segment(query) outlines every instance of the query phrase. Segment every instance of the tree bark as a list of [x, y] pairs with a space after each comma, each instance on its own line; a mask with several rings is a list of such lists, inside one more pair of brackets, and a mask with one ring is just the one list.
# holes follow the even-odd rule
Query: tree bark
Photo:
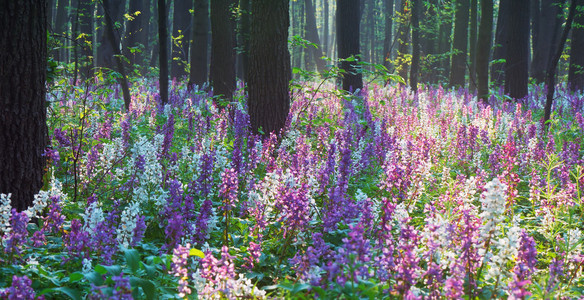
[[412, 91], [417, 92], [417, 90], [420, 62], [420, 37], [419, 15], [420, 17], [422, 3], [419, 3], [423, 0], [411, 0], [412, 4], [412, 15], [411, 19], [412, 21], [412, 63], [410, 71], [410, 86]]
[[172, 49], [171, 78], [181, 79], [187, 75], [187, 71], [186, 64], [188, 60], [189, 51], [191, 36], [191, 20], [192, 18], [189, 10], [193, 8], [193, 0], [183, 0], [177, 1], [175, 0], [174, 5], [173, 30]]
[[242, 80], [246, 82], [246, 76], [249, 66], [249, 38], [251, 15], [251, 0], [240, 0], [240, 8], [241, 14], [239, 36], [238, 40], [239, 45], [238, 47], [240, 51], [238, 57], [238, 73]]
[[560, 5], [563, 1], [553, 0], [542, 0], [541, 5], [540, 14], [538, 18], [539, 27], [537, 31], [537, 41], [533, 48], [534, 52], [533, 59], [531, 65], [531, 77], [538, 83], [544, 82], [547, 68], [554, 54], [554, 49], [557, 49], [558, 38], [561, 34], [563, 20], [562, 11]]
[[469, 0], [456, 0], [455, 5], [456, 5], [455, 16], [455, 23], [453, 43], [454, 52], [452, 56], [450, 78], [449, 82], [450, 86], [460, 87], [464, 87], [465, 83], [465, 73], [467, 66], [467, 62], [468, 26], [470, 2]]
[[288, 49], [289, 5], [288, 0], [252, 0], [252, 6], [249, 61], [250, 67], [247, 75], [249, 96], [248, 105], [251, 127], [254, 133], [262, 133], [266, 134], [273, 132], [277, 134], [285, 125], [290, 107], [289, 84], [291, 77], [290, 55]]
[[396, 70], [399, 76], [403, 78], [404, 81], [407, 81], [409, 65], [405, 57], [408, 52], [408, 46], [410, 35], [411, 19], [411, 13], [410, 8], [406, 0], [402, 0], [401, 5], [400, 13], [398, 18], [399, 22], [398, 37], [398, 45], [396, 63]]
[[383, 50], [384, 56], [384, 61], [383, 65], [389, 70], [391, 70], [391, 62], [392, 58], [391, 54], [393, 37], [392, 31], [393, 23], [393, 12], [394, 0], [384, 0], [385, 8], [384, 14], [385, 16], [385, 27], [384, 46]]
[[489, 98], [489, 63], [493, 25], [493, 0], [481, 0], [481, 19], [477, 44], [476, 70], [477, 78], [477, 95], [485, 104]]
[[[125, 11], [125, 0], [117, 0], [115, 1], [102, 1], [98, 5], [104, 4], [102, 5], [103, 11], [102, 25], [105, 25], [99, 36], [99, 44], [97, 48], [97, 53], [96, 66], [110, 69], [114, 69], [117, 64], [116, 59], [114, 55], [119, 52], [120, 42], [119, 36], [122, 29], [121, 25], [123, 21], [123, 15]], [[111, 18], [112, 29], [111, 33], [107, 28], [108, 17]], [[113, 33], [113, 37], [109, 36]]]
[[469, 41], [469, 89], [471, 92], [475, 92], [477, 88], [476, 68], [477, 42], [477, 35], [478, 13], [478, 0], [470, 0], [470, 18]]
[[324, 55], [328, 57], [330, 56], [329, 51], [329, 29], [330, 31], [329, 24], [329, 4], [328, 0], [322, 0], [323, 2], [323, 8], [324, 12], [323, 19], [324, 17], [323, 30], [323, 34], [322, 41], [323, 51]]
[[160, 96], [161, 102], [164, 106], [168, 101], [168, 75], [168, 60], [167, 43], [168, 39], [167, 22], [167, 11], [165, 3], [165, 0], [158, 0], [158, 18], [159, 48], [159, 68], [160, 66], [159, 76]]
[[556, 69], [569, 33], [570, 29], [571, 29], [573, 20], [576, 13], [576, 7], [583, 4], [584, 0], [572, 0], [569, 10], [569, 12], [563, 32], [553, 58], [548, 67], [546, 78], [546, 84], [547, 88], [546, 101], [544, 109], [544, 117], [543, 121], [545, 125], [546, 131], [549, 127], [548, 121], [551, 116], [551, 112], [555, 90], [555, 75]]
[[511, 97], [515, 99], [522, 99], [527, 95], [528, 89], [528, 78], [529, 34], [529, 0], [511, 0], [509, 8], [509, 15], [512, 16], [510, 20], [509, 37], [509, 41], [506, 58], [505, 79], [505, 92]]
[[5, 194], [12, 193], [11, 205], [19, 211], [23, 211], [32, 204], [35, 195], [41, 188], [43, 184], [43, 176], [46, 159], [43, 154], [46, 146], [47, 134], [45, 101], [46, 93], [45, 87], [47, 59], [47, 2], [43, 0], [15, 0], [11, 1], [0, 1], [0, 50], [0, 106], [0, 178], [0, 192]]
[[342, 81], [342, 88], [346, 91], [354, 91], [363, 87], [362, 74], [357, 69], [357, 60], [360, 53], [359, 44], [360, 20], [359, 15], [360, 6], [358, 1], [350, 0], [337, 0], [337, 37], [338, 57], [342, 60], [354, 56], [356, 60], [350, 61], [345, 60], [341, 62], [341, 69], [345, 70]]
[[201, 86], [207, 81], [208, 71], [208, 56], [207, 52], [208, 48], [208, 42], [207, 37], [209, 30], [209, 0], [194, 0], [193, 32], [193, 43], [190, 48], [191, 54], [191, 64], [189, 86], [196, 85]]
[[509, 9], [510, 2], [515, 0], [500, 0], [497, 20], [495, 38], [495, 42], [493, 56], [494, 63], [491, 66], [491, 75], [494, 86], [500, 86], [504, 84], [505, 80], [505, 69], [506, 63], [503, 61], [506, 59], [509, 40], [508, 27], [510, 26], [509, 21], [510, 14]]
[[318, 72], [323, 72], [325, 68], [325, 62], [322, 58], [323, 55], [322, 48], [319, 37], [316, 22], [315, 8], [313, 4], [312, 0], [305, 0], [306, 10], [306, 34], [307, 40], [316, 45], [318, 47], [308, 46], [311, 51], [311, 55], [317, 68]]
[[[150, 9], [149, 5], [144, 5], [144, 0], [130, 0], [129, 7], [129, 13], [133, 19], [127, 21], [125, 39], [125, 52], [125, 56], [129, 61], [131, 66], [134, 67], [138, 65], [140, 70], [144, 71], [146, 52], [148, 48]], [[138, 15], [137, 12], [141, 12]]]
[[233, 0], [211, 0], [211, 18], [212, 40], [210, 79], [215, 95], [221, 95], [226, 99], [231, 100], [234, 92], [236, 83], [235, 68], [235, 63], [232, 25], [230, 8]]
[[61, 42], [60, 48], [53, 52], [53, 56], [56, 61], [61, 61], [66, 62], [67, 57], [66, 52], [67, 37], [69, 36], [69, 30], [66, 28], [68, 16], [68, 11], [67, 7], [69, 4], [69, 0], [58, 0], [57, 3], [57, 8], [55, 20], [55, 24], [53, 30], [55, 34], [60, 35], [56, 38]]
[[572, 31], [571, 44], [568, 80], [568, 85], [571, 91], [582, 91], [584, 88], [584, 7], [584, 3], [580, 0], [574, 20]]
[[82, 79], [87, 79], [93, 76], [93, 59], [92, 41], [93, 33], [93, 6], [92, 0], [79, 0], [77, 11], [77, 16], [76, 18], [78, 23], [77, 27], [78, 31], [75, 35], [77, 37], [75, 46], [78, 51], [79, 73]]

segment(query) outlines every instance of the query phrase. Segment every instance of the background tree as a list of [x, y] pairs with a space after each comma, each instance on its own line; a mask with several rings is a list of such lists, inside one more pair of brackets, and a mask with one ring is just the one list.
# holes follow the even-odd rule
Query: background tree
[[412, 63], [410, 71], [410, 86], [412, 91], [416, 92], [418, 84], [418, 76], [420, 64], [420, 26], [419, 17], [421, 12], [422, 0], [411, 0], [412, 4], [412, 18], [411, 16], [412, 24]]
[[[78, 4], [76, 10], [74, 36], [76, 37], [75, 44], [75, 54], [76, 70], [78, 69], [82, 79], [86, 79], [91, 77], [93, 72], [93, 40], [93, 8], [94, 8], [92, 0], [78, 0]], [[77, 74], [75, 74], [73, 79], [77, 79]]]
[[309, 46], [310, 53], [310, 57], [316, 66], [319, 72], [323, 72], [325, 67], [325, 61], [321, 58], [323, 55], [322, 48], [319, 37], [317, 28], [316, 19], [315, 8], [312, 0], [305, 0], [306, 4], [306, 39], [312, 43], [316, 45], [316, 47], [312, 46]]
[[149, 1], [137, 0], [129, 0], [129, 12], [130, 18], [127, 22], [124, 44], [125, 44], [124, 50], [124, 56], [129, 60], [130, 66], [134, 68], [138, 66], [142, 66], [140, 69], [144, 72], [145, 61], [147, 50], [149, 48], [148, 37], [150, 32], [149, 30], [150, 12]]
[[24, 210], [31, 205], [35, 194], [39, 191], [43, 184], [43, 175], [46, 162], [44, 154], [47, 139], [46, 110], [45, 106], [46, 92], [45, 87], [47, 60], [47, 2], [43, 0], [15, 0], [11, 1], [0, 1], [0, 77], [0, 106], [2, 110], [0, 117], [0, 173], [0, 193], [12, 194], [11, 205], [19, 211]]
[[484, 102], [488, 101], [489, 95], [489, 62], [492, 39], [493, 21], [493, 0], [481, 0], [481, 19], [478, 36], [477, 47], [476, 67], [477, 79], [477, 93], [479, 98]]
[[[96, 66], [110, 69], [114, 69], [117, 64], [115, 56], [114, 58], [115, 53], [119, 53], [120, 41], [120, 33], [122, 32], [123, 18], [125, 11], [126, 0], [106, 1], [101, 0], [97, 3], [102, 13], [99, 20], [100, 25], [99, 40], [95, 62]], [[108, 22], [112, 25], [113, 31], [108, 30]], [[115, 36], [111, 36], [112, 33]]]
[[468, 26], [470, 2], [469, 0], [455, 0], [455, 21], [453, 45], [453, 51], [451, 63], [451, 68], [449, 84], [451, 86], [463, 87], [465, 84], [465, 72], [467, 68], [468, 34]]
[[[360, 22], [359, 13], [360, 9], [359, 2], [352, 0], [337, 0], [337, 35], [338, 59], [346, 59], [352, 56], [358, 59], [360, 53], [359, 44], [360, 46], [359, 38]], [[345, 70], [342, 81], [342, 88], [347, 91], [359, 89], [363, 88], [362, 75], [357, 69], [357, 60], [349, 61], [345, 60], [341, 62], [341, 69]]]
[[532, 23], [533, 28], [537, 28], [534, 41], [533, 50], [533, 57], [530, 69], [530, 76], [534, 78], [536, 83], [540, 83], [544, 82], [546, 72], [549, 64], [553, 56], [553, 52], [557, 47], [561, 33], [563, 20], [563, 15], [561, 7], [561, 1], [557, 0], [541, 0], [541, 8], [531, 10], [535, 13], [539, 13], [539, 15], [531, 17], [535, 22]]
[[409, 3], [405, 0], [401, 0], [400, 9], [397, 17], [398, 27], [397, 45], [398, 43], [397, 56], [394, 65], [395, 69], [399, 75], [405, 80], [407, 80], [409, 65], [409, 63], [406, 57], [408, 52], [408, 48], [410, 35], [409, 33], [411, 24], [410, 23], [411, 13]]
[[67, 45], [70, 35], [67, 21], [69, 13], [69, 0], [58, 0], [56, 12], [55, 21], [53, 28], [53, 32], [57, 35], [56, 39], [60, 42], [60, 47], [53, 52], [53, 58], [57, 61], [66, 61], [67, 57]]
[[384, 65], [388, 70], [392, 69], [391, 65], [391, 61], [392, 57], [391, 55], [393, 36], [392, 32], [393, 28], [393, 20], [394, 0], [384, 0], [385, 29], [383, 54], [384, 58]]
[[209, 0], [194, 0], [193, 29], [192, 44], [190, 48], [191, 61], [190, 66], [191, 67], [190, 72], [189, 86], [195, 84], [201, 86], [207, 81], [208, 71], [208, 43], [209, 21]]
[[289, 83], [291, 76], [290, 56], [288, 48], [289, 6], [288, 0], [253, 0], [251, 6], [251, 29], [250, 36], [249, 71], [247, 75], [249, 96], [248, 101], [248, 106], [252, 130], [256, 133], [268, 133], [273, 132], [278, 133], [285, 125], [290, 106]]
[[159, 69], [160, 67], [159, 76], [160, 96], [162, 104], [168, 103], [168, 61], [167, 42], [168, 38], [167, 23], [166, 15], [167, 17], [167, 11], [166, 7], [165, 0], [158, 0], [158, 19], [159, 49]]
[[470, 0], [470, 13], [469, 20], [470, 18], [469, 39], [469, 63], [468, 61], [469, 69], [469, 89], [472, 93], [477, 89], [476, 66], [476, 57], [477, 35], [478, 13], [478, 0]]
[[231, 99], [235, 90], [236, 77], [235, 74], [235, 60], [234, 53], [233, 32], [231, 18], [231, 10], [232, 0], [212, 0], [210, 5], [211, 11], [211, 20], [212, 40], [211, 53], [210, 82], [213, 87], [215, 95], [221, 95], [227, 99]]
[[505, 74], [505, 62], [509, 39], [508, 30], [509, 32], [509, 3], [513, 0], [500, 0], [499, 5], [495, 36], [495, 41], [493, 53], [493, 59], [494, 61], [491, 66], [491, 74], [493, 85], [500, 86], [504, 84]]
[[528, 91], [528, 68], [529, 46], [529, 0], [511, 0], [508, 5], [509, 12], [508, 17], [510, 17], [509, 24], [509, 38], [508, 47], [506, 53], [505, 80], [505, 92], [511, 97], [515, 99], [520, 99], [526, 96]]
[[171, 78], [175, 78], [180, 79], [187, 75], [186, 64], [188, 60], [190, 42], [191, 38], [191, 19], [192, 19], [190, 11], [193, 7], [193, 0], [175, 0], [174, 3], [173, 26], [172, 49]]
[[568, 79], [568, 86], [573, 91], [581, 91], [584, 87], [584, 4], [580, 1], [572, 26], [572, 31], [570, 57]]

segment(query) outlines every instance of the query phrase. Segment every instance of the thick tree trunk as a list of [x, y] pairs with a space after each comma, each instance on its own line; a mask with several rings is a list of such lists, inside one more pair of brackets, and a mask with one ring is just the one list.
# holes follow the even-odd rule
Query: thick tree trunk
[[77, 11], [77, 20], [78, 24], [77, 26], [78, 32], [74, 35], [77, 37], [75, 46], [78, 51], [79, 58], [77, 58], [79, 65], [79, 73], [82, 79], [87, 79], [93, 76], [93, 52], [92, 48], [93, 26], [93, 5], [92, 0], [79, 0]]
[[529, 0], [511, 0], [509, 8], [509, 13], [511, 17], [509, 25], [509, 41], [506, 58], [505, 79], [505, 92], [511, 97], [515, 99], [522, 99], [527, 95], [528, 89], [528, 78], [529, 34]]
[[191, 64], [189, 86], [196, 85], [201, 86], [207, 81], [208, 71], [208, 42], [207, 38], [209, 30], [209, 0], [194, 0], [193, 32], [193, 43], [190, 48], [191, 54]]
[[561, 34], [563, 20], [560, 2], [564, 1], [552, 0], [542, 0], [541, 5], [540, 14], [538, 18], [539, 27], [537, 31], [537, 41], [533, 48], [534, 49], [534, 53], [530, 71], [531, 77], [535, 79], [536, 83], [540, 83], [544, 82], [547, 68], [552, 58], [554, 49], [557, 49], [558, 40]]
[[0, 193], [12, 194], [11, 205], [19, 211], [24, 210], [31, 205], [35, 195], [43, 185], [43, 174], [46, 163], [44, 154], [47, 138], [46, 113], [45, 102], [46, 92], [45, 88], [47, 57], [47, 2], [42, 0], [14, 0], [0, 2], [0, 53], [0, 106], [2, 110], [0, 114], [0, 170]]
[[147, 2], [145, 4], [143, 0], [130, 0], [129, 7], [129, 13], [132, 17], [132, 19], [127, 21], [124, 45], [125, 52], [124, 55], [129, 60], [131, 67], [135, 68], [137, 65], [142, 66], [138, 69], [144, 70], [146, 53], [148, 46], [150, 8]]
[[246, 81], [246, 74], [248, 70], [249, 66], [249, 38], [251, 15], [251, 0], [240, 0], [240, 8], [241, 14], [239, 26], [238, 45], [239, 50], [237, 66], [238, 70], [238, 76], [244, 81]]
[[419, 75], [420, 59], [420, 34], [419, 17], [421, 12], [422, 0], [411, 0], [412, 4], [412, 59], [412, 63], [410, 71], [410, 86], [412, 91], [417, 92], [418, 79]]
[[252, 0], [252, 6], [249, 61], [250, 67], [247, 75], [249, 92], [248, 105], [251, 126], [254, 133], [262, 133], [267, 134], [271, 132], [278, 133], [285, 125], [290, 106], [289, 83], [291, 76], [290, 55], [288, 49], [289, 5], [288, 0]]
[[467, 68], [467, 62], [468, 26], [470, 2], [469, 0], [456, 0], [455, 3], [456, 6], [454, 36], [453, 41], [454, 52], [452, 56], [450, 78], [449, 82], [450, 86], [460, 87], [464, 87], [465, 83], [465, 72]]
[[385, 8], [385, 13], [384, 11], [385, 19], [385, 27], [384, 46], [383, 50], [384, 58], [384, 66], [389, 70], [391, 70], [391, 63], [392, 57], [391, 55], [393, 36], [392, 32], [393, 28], [393, 12], [394, 0], [384, 0]]
[[215, 95], [221, 95], [226, 99], [230, 100], [232, 98], [236, 83], [235, 72], [235, 63], [232, 24], [230, 7], [233, 0], [211, 0], [211, 17], [212, 39], [211, 64], [210, 73], [210, 81], [213, 87]]
[[190, 11], [193, 7], [193, 0], [182, 0], [180, 1], [175, 1], [174, 4], [173, 30], [172, 49], [171, 78], [181, 79], [187, 75], [187, 68], [186, 64], [188, 60], [189, 50], [191, 35], [191, 16]]
[[165, 3], [165, 0], [158, 0], [158, 18], [159, 48], [159, 65], [160, 69], [159, 74], [160, 98], [163, 105], [168, 103], [168, 75], [168, 60], [167, 43], [168, 39], [167, 22], [167, 11]]
[[502, 86], [505, 82], [505, 61], [507, 54], [506, 55], [509, 41], [509, 21], [510, 15], [509, 8], [510, 2], [515, 0], [500, 0], [497, 20], [495, 38], [495, 42], [493, 56], [494, 63], [491, 66], [491, 75], [494, 86]]
[[307, 26], [306, 34], [307, 40], [316, 45], [318, 47], [309, 46], [311, 52], [311, 56], [314, 60], [318, 72], [323, 72], [325, 68], [325, 61], [321, 58], [323, 55], [322, 48], [319, 37], [316, 22], [315, 8], [311, 0], [305, 0], [306, 10], [307, 14], [306, 19], [306, 28]]
[[[358, 1], [350, 0], [337, 0], [337, 37], [338, 55], [339, 59], [346, 59], [352, 56], [357, 57], [360, 53], [359, 45], [360, 17], [359, 19], [360, 13], [358, 13], [360, 9]], [[342, 88], [346, 91], [352, 91], [363, 88], [362, 74], [357, 72], [357, 61], [345, 61], [347, 60], [341, 62], [341, 69], [345, 70], [342, 81]]]
[[584, 9], [584, 3], [580, 0], [578, 9], [574, 21], [574, 25], [572, 29], [569, 72], [568, 77], [568, 86], [573, 91], [582, 91], [584, 88], [584, 11], [581, 9]]
[[478, 10], [478, 4], [477, 0], [470, 0], [470, 18], [469, 41], [469, 90], [472, 92], [476, 91], [477, 85], [476, 71], [477, 39]]
[[477, 76], [477, 95], [483, 102], [487, 102], [489, 98], [489, 63], [493, 25], [493, 0], [481, 0], [481, 19], [477, 44], [476, 72]]
[[[101, 6], [104, 12], [102, 20], [102, 25], [104, 30], [101, 30], [101, 34], [99, 36], [99, 44], [97, 50], [96, 66], [105, 68], [114, 69], [117, 64], [114, 56], [118, 51], [119, 53], [120, 41], [119, 37], [122, 29], [121, 25], [123, 22], [123, 15], [125, 12], [125, 0], [117, 0], [115, 1], [102, 1], [97, 5]], [[107, 18], [111, 18], [113, 29], [111, 32], [107, 29]], [[120, 27], [116, 27], [117, 23]], [[109, 36], [113, 33], [113, 37]]]

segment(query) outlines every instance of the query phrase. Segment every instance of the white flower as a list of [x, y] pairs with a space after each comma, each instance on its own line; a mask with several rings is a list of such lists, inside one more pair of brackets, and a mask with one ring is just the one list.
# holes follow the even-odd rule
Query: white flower
[[503, 214], [505, 210], [506, 200], [506, 194], [507, 186], [499, 181], [499, 179], [495, 178], [484, 186], [486, 190], [482, 195], [480, 201], [482, 205], [482, 211], [480, 215], [483, 221], [483, 225], [480, 231], [481, 237], [484, 241], [488, 239], [491, 234], [494, 238], [498, 235], [497, 224], [501, 224], [504, 218]]
[[7, 194], [0, 193], [0, 235], [2, 236], [6, 236], [11, 230], [10, 222], [9, 222], [11, 214], [11, 193]]
[[120, 224], [117, 230], [117, 239], [120, 244], [123, 248], [128, 248], [132, 240], [134, 234], [134, 230], [136, 226], [136, 218], [140, 211], [139, 203], [134, 201], [123, 210], [122, 214]]
[[87, 258], [84, 258], [82, 262], [82, 272], [84, 273], [88, 273], [93, 270], [92, 264], [92, 260]]
[[84, 230], [91, 234], [95, 232], [96, 227], [105, 219], [102, 209], [98, 206], [97, 201], [92, 203], [87, 207], [86, 207], [85, 211], [82, 215], [84, 222]]

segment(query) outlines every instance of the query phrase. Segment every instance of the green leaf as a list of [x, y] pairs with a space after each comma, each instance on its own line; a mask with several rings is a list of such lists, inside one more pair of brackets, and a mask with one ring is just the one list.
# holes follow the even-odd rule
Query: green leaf
[[137, 273], [135, 272], [139, 269], [139, 265], [140, 259], [138, 251], [135, 249], [126, 249], [124, 252], [126, 263], [130, 269], [132, 273]]
[[[155, 284], [151, 281], [136, 277], [130, 277], [130, 283], [132, 287], [141, 287], [144, 292], [146, 295], [147, 299], [156, 299], [156, 288]], [[137, 289], [132, 289], [135, 290], [137, 293]], [[134, 298], [139, 298], [135, 296]]]
[[202, 258], [206, 257], [205, 256], [205, 255], [202, 251], [195, 248], [191, 248], [189, 252], [189, 256], [196, 256]]
[[71, 273], [69, 276], [69, 281], [72, 282], [76, 282], [84, 278], [84, 275], [82, 273], [76, 272], [75, 273]]
[[104, 275], [97, 272], [92, 272], [88, 273], [85, 273], [84, 275], [86, 280], [87, 280], [97, 286], [102, 285], [104, 281], [104, 280], [102, 276]]
[[103, 275], [107, 274], [107, 270], [104, 266], [100, 265], [96, 265], [94, 269], [95, 271], [96, 272], [102, 275]]
[[[81, 296], [81, 292], [67, 287], [58, 287], [54, 288], [49, 288], [42, 290], [39, 294], [39, 295], [43, 295], [49, 293], [54, 293], [63, 294], [74, 300], [82, 299]], [[62, 297], [57, 297], [60, 298]]]

